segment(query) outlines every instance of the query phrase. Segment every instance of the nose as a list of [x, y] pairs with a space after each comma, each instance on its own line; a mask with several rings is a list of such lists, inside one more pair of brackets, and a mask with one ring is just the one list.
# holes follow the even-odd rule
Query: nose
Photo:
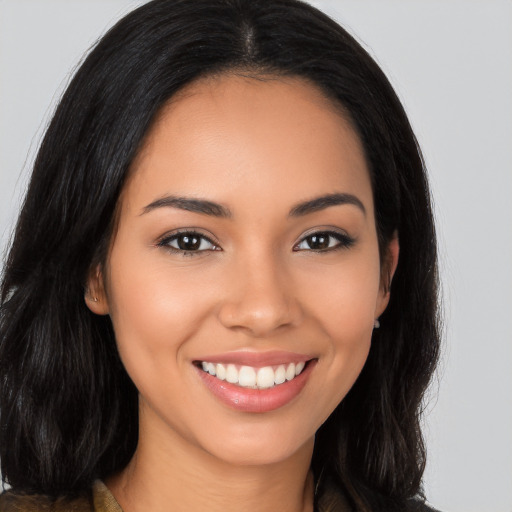
[[220, 321], [226, 328], [242, 331], [252, 337], [267, 337], [282, 329], [299, 325], [302, 315], [302, 311], [293, 288], [293, 282], [285, 266], [277, 264], [271, 256], [264, 258], [254, 258], [250, 261], [240, 261], [230, 274], [218, 315]]

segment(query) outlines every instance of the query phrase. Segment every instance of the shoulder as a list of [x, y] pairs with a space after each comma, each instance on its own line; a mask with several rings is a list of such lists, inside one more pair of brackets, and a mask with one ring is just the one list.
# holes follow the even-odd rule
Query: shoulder
[[98, 480], [93, 483], [91, 491], [72, 498], [61, 497], [57, 498], [41, 495], [21, 493], [10, 490], [0, 494], [0, 512], [122, 512], [121, 508], [111, 493], [102, 481]]
[[51, 504], [48, 499], [42, 496], [29, 495], [19, 494], [11, 490], [3, 492], [0, 496], [0, 512], [21, 512], [44, 511], [50, 511]]
[[0, 512], [123, 512], [116, 500], [102, 481], [96, 479], [90, 491], [76, 496], [72, 498], [66, 497], [53, 498], [48, 496], [15, 492], [14, 490], [9, 490], [0, 494]]
[[91, 500], [85, 496], [81, 496], [73, 499], [65, 498], [59, 498], [55, 499], [44, 495], [31, 495], [13, 492], [9, 490], [0, 495], [0, 512], [95, 512]]

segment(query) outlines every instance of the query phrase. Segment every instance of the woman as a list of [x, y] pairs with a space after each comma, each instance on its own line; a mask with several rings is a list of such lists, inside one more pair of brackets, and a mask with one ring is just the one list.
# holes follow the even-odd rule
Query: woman
[[420, 491], [425, 455], [419, 424], [422, 398], [438, 356], [436, 244], [427, 182], [419, 149], [404, 112], [389, 83], [372, 59], [341, 27], [309, 5], [296, 1], [212, 0], [155, 0], [132, 12], [107, 33], [83, 63], [63, 97], [43, 141], [5, 268], [1, 299], [0, 353], [2, 371], [0, 455], [4, 479], [14, 488], [0, 498], [0, 510], [199, 510], [356, 510], [361, 511], [428, 510]]

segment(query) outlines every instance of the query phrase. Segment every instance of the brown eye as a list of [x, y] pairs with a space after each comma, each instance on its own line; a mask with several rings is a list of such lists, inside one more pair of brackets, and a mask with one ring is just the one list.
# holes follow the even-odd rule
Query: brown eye
[[315, 234], [310, 236], [305, 239], [310, 249], [315, 250], [320, 250], [327, 249], [330, 244], [331, 236], [326, 233], [321, 233], [319, 234]]
[[354, 239], [345, 234], [336, 232], [317, 232], [312, 234], [311, 234], [301, 240], [294, 248], [294, 250], [299, 251], [308, 250], [320, 252], [325, 252], [338, 249], [350, 247], [354, 243]]
[[199, 233], [191, 231], [192, 232], [184, 232], [171, 235], [162, 239], [158, 244], [158, 246], [166, 248], [172, 251], [184, 254], [191, 253], [200, 253], [206, 251], [210, 251], [219, 250], [219, 247], [214, 244], [210, 239]]
[[176, 240], [177, 245], [180, 250], [189, 251], [195, 251], [199, 249], [201, 244], [201, 237], [194, 234], [191, 235], [187, 234], [182, 234], [177, 237]]

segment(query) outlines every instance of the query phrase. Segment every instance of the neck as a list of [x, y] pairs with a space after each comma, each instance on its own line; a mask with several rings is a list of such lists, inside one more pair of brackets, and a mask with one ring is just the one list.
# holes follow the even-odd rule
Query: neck
[[313, 512], [314, 485], [310, 465], [314, 441], [310, 440], [302, 448], [285, 460], [263, 465], [240, 465], [220, 460], [172, 431], [161, 432], [147, 431], [142, 424], [140, 431], [144, 433], [140, 438], [136, 452], [128, 466], [118, 474], [106, 480], [107, 485], [125, 512], [140, 512], [150, 510], [154, 512], [186, 512], [204, 510], [211, 512], [266, 512], [273, 509], [282, 512]]

